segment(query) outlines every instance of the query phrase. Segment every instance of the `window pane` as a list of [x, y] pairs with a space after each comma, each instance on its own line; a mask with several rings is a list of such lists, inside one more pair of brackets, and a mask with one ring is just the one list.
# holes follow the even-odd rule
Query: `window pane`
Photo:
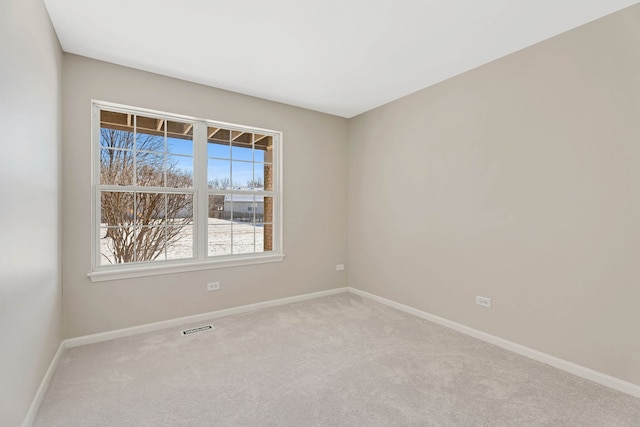
[[227, 221], [209, 218], [208, 235], [208, 256], [212, 256], [231, 255], [231, 224]]
[[230, 196], [233, 202], [232, 209], [233, 212], [232, 217], [233, 221], [248, 222], [254, 222], [254, 195], [235, 194]]
[[257, 149], [255, 149], [254, 152], [254, 161], [257, 162], [264, 162], [264, 151]]
[[208, 159], [208, 165], [207, 180], [209, 188], [216, 189], [222, 189], [226, 190], [231, 188], [230, 173], [230, 162], [227, 160], [216, 160]]
[[166, 121], [167, 131], [167, 151], [171, 153], [178, 154], [193, 155], [193, 124], [189, 123], [172, 121]]
[[167, 195], [163, 193], [136, 193], [135, 202], [136, 200], [135, 209], [135, 223], [138, 225], [161, 225], [164, 221], [164, 215], [166, 199]]
[[272, 163], [273, 161], [272, 151], [273, 143], [273, 138], [270, 136], [254, 135], [254, 161], [259, 162], [263, 162]]
[[[222, 195], [208, 195], [208, 217], [211, 218], [230, 220], [231, 216], [230, 208], [230, 204], [225, 203], [225, 198], [228, 196]], [[227, 208], [227, 210], [224, 209]]]
[[167, 194], [166, 223], [170, 225], [176, 225], [193, 224], [193, 194], [176, 194], [170, 193]]
[[224, 142], [209, 140], [207, 145], [208, 157], [212, 157], [224, 159], [230, 159], [230, 146], [229, 142]]
[[147, 151], [159, 153], [165, 153], [165, 134], [163, 126], [165, 122], [164, 119], [159, 119], [141, 116], [136, 116], [135, 120], [136, 142], [136, 150], [143, 151]]
[[265, 157], [265, 145], [268, 140], [267, 138], [271, 138], [264, 135], [254, 134], [254, 151], [253, 156], [254, 156], [253, 160], [257, 162], [264, 162], [265, 160], [264, 155]]
[[177, 227], [172, 226], [166, 227], [167, 245], [166, 255], [167, 259], [174, 259], [193, 258], [193, 225], [189, 225]]
[[264, 197], [262, 196], [256, 196], [255, 198], [254, 209], [254, 222], [259, 223], [265, 222], [264, 221]]
[[[265, 224], [255, 224], [255, 252], [264, 252], [265, 250], [264, 240], [265, 228]], [[267, 226], [271, 226], [270, 224]]]
[[134, 246], [135, 236], [133, 227], [107, 228], [100, 228], [100, 250], [99, 265], [106, 265], [117, 264], [134, 261]]
[[100, 130], [100, 145], [105, 148], [128, 149], [134, 149], [133, 138], [133, 132], [131, 131], [120, 130], [106, 127], [102, 127]]
[[249, 189], [253, 179], [253, 170], [252, 163], [248, 162], [243, 162], [233, 161], [231, 166], [232, 170], [231, 184], [233, 189]]
[[273, 137], [271, 136], [267, 136], [258, 134], [254, 134], [254, 146], [258, 149], [260, 149], [264, 151], [269, 151], [272, 149], [273, 143]]
[[165, 260], [166, 236], [166, 227], [160, 226], [152, 226], [150, 227], [145, 226], [136, 228], [135, 247], [135, 261], [140, 262], [146, 261], [161, 260]]
[[[225, 145], [228, 147], [231, 140], [231, 131], [227, 129], [208, 126], [207, 131], [207, 139], [212, 143], [217, 143]], [[229, 153], [228, 152], [226, 158], [228, 158]]]
[[164, 119], [149, 117], [142, 115], [136, 115], [135, 119], [136, 119], [135, 123], [138, 133], [164, 133], [162, 127], [165, 121]]
[[265, 251], [263, 252], [273, 251], [273, 234], [274, 228], [273, 224], [264, 224], [262, 228], [263, 228], [263, 244], [260, 249], [257, 248], [256, 252]]
[[100, 184], [109, 185], [133, 185], [133, 151], [103, 148], [100, 151]]
[[[125, 113], [111, 112], [112, 111], [100, 110], [100, 122], [101, 128], [116, 130], [122, 132], [133, 132], [133, 115]], [[108, 144], [111, 139], [103, 139], [102, 136], [103, 132], [101, 130], [101, 145], [106, 146], [114, 147], [116, 146]], [[133, 138], [131, 133], [130, 139]]]
[[184, 156], [173, 156], [169, 155], [167, 158], [167, 177], [166, 175], [167, 182], [165, 186], [175, 188], [189, 188], [193, 187], [193, 158]]
[[245, 133], [237, 131], [232, 131], [232, 135], [234, 135], [234, 138], [232, 142], [231, 155], [232, 160], [244, 160], [251, 161], [253, 160], [252, 139], [252, 133]]
[[253, 151], [253, 161], [256, 162], [260, 162], [260, 163], [264, 162], [264, 151], [256, 149], [254, 150]]
[[273, 164], [269, 164], [265, 163], [262, 169], [263, 169], [263, 180], [264, 190], [267, 191], [273, 191], [274, 189], [273, 184], [274, 186], [274, 182], [273, 171], [274, 171]]
[[170, 154], [180, 154], [189, 156], [193, 156], [193, 142], [190, 138], [188, 139], [167, 137], [167, 149]]
[[134, 213], [134, 192], [100, 192], [101, 206], [101, 226], [115, 226], [128, 225], [133, 223]]
[[164, 186], [164, 154], [157, 153], [136, 152], [136, 184], [140, 186]]
[[254, 177], [252, 183], [252, 189], [257, 189], [264, 190], [264, 182], [265, 168], [265, 164], [261, 163], [254, 163]]
[[236, 254], [254, 253], [255, 249], [255, 236], [254, 234], [255, 226], [250, 224], [234, 223], [232, 229], [232, 242], [233, 248], [232, 252]]
[[274, 207], [275, 199], [272, 197], [264, 197], [263, 206], [263, 218], [265, 223], [264, 228], [264, 236], [263, 251], [272, 251], [274, 246], [274, 236], [273, 234], [274, 228], [273, 224], [274, 220]]

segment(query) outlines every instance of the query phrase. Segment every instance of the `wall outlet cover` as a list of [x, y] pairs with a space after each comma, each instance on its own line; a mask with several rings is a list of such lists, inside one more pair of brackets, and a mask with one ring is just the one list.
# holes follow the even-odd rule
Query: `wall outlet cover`
[[476, 296], [476, 305], [482, 306], [483, 307], [490, 308], [492, 307], [492, 303], [491, 298], [480, 296]]

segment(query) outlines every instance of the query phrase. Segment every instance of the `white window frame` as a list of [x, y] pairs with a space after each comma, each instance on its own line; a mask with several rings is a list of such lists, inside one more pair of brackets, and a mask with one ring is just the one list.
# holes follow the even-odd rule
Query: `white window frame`
[[[92, 282], [104, 281], [164, 274], [249, 265], [283, 261], [284, 257], [282, 245], [283, 204], [282, 189], [282, 132], [259, 128], [134, 107], [97, 100], [91, 100], [92, 186], [92, 242], [91, 271], [87, 275]], [[194, 257], [188, 259], [151, 261], [109, 265], [100, 265], [100, 241], [101, 201], [99, 195], [101, 190], [108, 190], [110, 186], [100, 184], [100, 113], [102, 109], [122, 113], [193, 123], [194, 169], [194, 189], [176, 189], [179, 193], [193, 192], [194, 228], [193, 233]], [[237, 254], [221, 256], [208, 256], [207, 242], [208, 236], [208, 196], [211, 192], [207, 182], [207, 130], [208, 126], [272, 136], [273, 144], [273, 191], [260, 191], [261, 196], [273, 197], [273, 239], [271, 251], [246, 254]], [[149, 191], [150, 187], [130, 186], [131, 191]], [[226, 192], [223, 190], [214, 190], [218, 194]], [[232, 190], [227, 192], [237, 194]]]

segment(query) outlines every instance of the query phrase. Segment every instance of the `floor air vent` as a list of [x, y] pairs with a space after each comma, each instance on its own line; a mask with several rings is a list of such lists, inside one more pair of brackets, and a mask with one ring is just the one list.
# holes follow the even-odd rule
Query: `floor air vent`
[[192, 328], [184, 330], [181, 332], [183, 336], [185, 336], [200, 332], [211, 330], [213, 329], [213, 325], [204, 325], [206, 326], [195, 327], [197, 328]]

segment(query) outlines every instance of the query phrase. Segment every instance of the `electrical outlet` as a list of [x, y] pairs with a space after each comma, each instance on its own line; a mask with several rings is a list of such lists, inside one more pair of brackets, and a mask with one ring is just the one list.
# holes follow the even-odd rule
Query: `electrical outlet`
[[215, 291], [220, 289], [220, 282], [210, 282], [212, 283], [207, 283], [207, 291]]
[[476, 296], [476, 305], [483, 306], [481, 307], [491, 308], [492, 306], [491, 298], [480, 296]]
[[341, 271], [345, 270], [345, 265], [343, 264], [337, 264], [336, 267], [336, 271]]

